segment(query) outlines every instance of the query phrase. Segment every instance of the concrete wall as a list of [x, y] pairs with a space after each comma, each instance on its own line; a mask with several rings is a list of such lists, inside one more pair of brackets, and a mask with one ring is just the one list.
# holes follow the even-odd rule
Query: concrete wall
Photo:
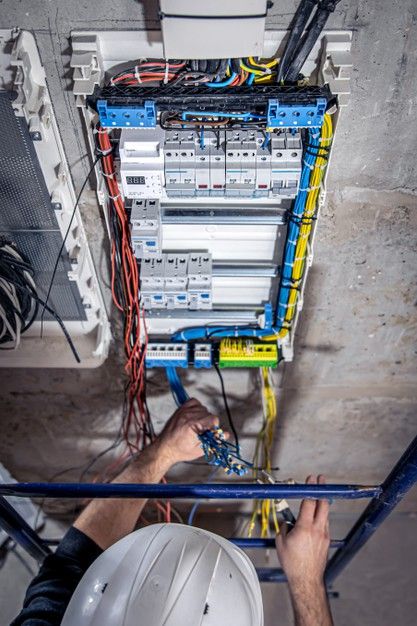
[[[354, 30], [352, 100], [341, 121], [329, 183], [329, 201], [319, 224], [314, 267], [310, 275], [294, 363], [281, 368], [276, 377], [280, 418], [274, 460], [281, 468], [281, 476], [302, 479], [309, 470], [323, 471], [331, 478], [370, 481], [380, 480], [417, 430], [416, 304], [417, 188], [414, 159], [417, 135], [415, 120], [417, 101], [415, 74], [417, 70], [415, 27], [417, 9], [414, 0], [341, 1], [328, 26]], [[80, 466], [115, 435], [120, 414], [123, 381], [122, 370], [123, 356], [116, 329], [116, 341], [109, 361], [97, 371], [37, 370], [1, 371], [2, 397], [0, 401], [2, 431], [0, 455], [4, 464], [20, 479], [46, 479], [62, 469]], [[41, 52], [67, 154], [78, 187], [87, 170], [86, 151], [80, 120], [69, 89], [70, 29], [137, 28], [157, 25], [154, 4], [127, 0], [97, 2], [30, 0], [0, 2], [0, 25], [33, 29]], [[255, 374], [226, 373], [226, 383], [248, 455], [260, 422], [259, 383]], [[223, 414], [215, 375], [189, 373], [185, 379], [188, 390], [205, 400], [218, 414]], [[174, 407], [164, 382], [154, 373], [149, 383], [150, 404], [157, 423], [162, 424]], [[86, 196], [82, 204], [97, 261], [102, 262], [100, 215], [92, 197]], [[297, 3], [276, 1], [268, 23], [270, 27], [286, 27]], [[76, 469], [64, 478], [78, 477]]]

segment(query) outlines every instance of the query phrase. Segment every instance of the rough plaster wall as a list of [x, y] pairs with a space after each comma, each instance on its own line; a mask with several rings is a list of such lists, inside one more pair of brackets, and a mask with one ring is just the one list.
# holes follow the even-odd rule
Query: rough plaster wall
[[[298, 332], [295, 363], [284, 366], [277, 376], [280, 419], [274, 460], [282, 469], [282, 475], [302, 479], [309, 470], [324, 471], [330, 479], [374, 481], [381, 479], [415, 433], [417, 421], [416, 356], [417, 295], [416, 290], [417, 207], [414, 156], [417, 134], [415, 115], [417, 102], [415, 74], [417, 69], [415, 32], [416, 10], [415, 1], [341, 1], [328, 26], [354, 30], [352, 100], [341, 121], [329, 183], [329, 201], [319, 225], [313, 268], [309, 279], [301, 325]], [[109, 361], [98, 370], [1, 370], [2, 385], [0, 458], [19, 479], [49, 479], [55, 472], [82, 464], [111, 441], [117, 429], [121, 406], [123, 357], [117, 334]], [[34, 30], [44, 63], [58, 121], [77, 187], [87, 171], [87, 161], [79, 160], [86, 151], [80, 120], [69, 91], [70, 29], [137, 28], [158, 25], [153, 4], [126, 0], [93, 2], [32, 0], [5, 0], [0, 3], [0, 26], [16, 26]], [[248, 455], [260, 423], [259, 384], [255, 373], [227, 372], [226, 383]], [[189, 372], [185, 378], [188, 390], [206, 401], [214, 411], [223, 414], [215, 374]], [[149, 386], [151, 410], [161, 426], [174, 407], [163, 380], [153, 373]], [[103, 263], [98, 207], [86, 197], [82, 205], [97, 263]], [[297, 2], [275, 2], [268, 27], [286, 27]], [[76, 478], [80, 472], [75, 470], [62, 478]]]

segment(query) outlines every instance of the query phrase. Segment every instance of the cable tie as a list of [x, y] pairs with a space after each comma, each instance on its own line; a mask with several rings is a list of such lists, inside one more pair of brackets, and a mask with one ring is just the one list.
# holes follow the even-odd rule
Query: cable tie
[[311, 170], [313, 170], [315, 166], [308, 163], [304, 160], [303, 159], [303, 164]]
[[[320, 137], [319, 139], [320, 144], [321, 142], [330, 141], [332, 140], [334, 135], [333, 134], [328, 137]], [[326, 148], [329, 149], [331, 148]]]
[[287, 240], [287, 243], [294, 245], [297, 245], [297, 240]]
[[109, 194], [109, 198], [113, 200], [114, 201], [118, 200], [117, 199], [122, 197], [120, 193], [116, 194], [118, 195], [113, 196]]
[[302, 256], [304, 257], [295, 257], [294, 261], [296, 262], [299, 261], [304, 261], [306, 257], [306, 255]]
[[169, 68], [169, 62], [170, 61], [166, 60], [165, 69], [165, 74], [163, 82], [165, 84], [167, 84], [169, 79], [168, 80]]
[[138, 64], [137, 66], [136, 64], [134, 74], [136, 79], [139, 84], [143, 83], [142, 82], [140, 74], [139, 68]]
[[291, 262], [284, 261], [284, 265], [285, 265], [292, 268], [294, 265], [294, 263], [289, 263]]
[[102, 158], [103, 157], [108, 155], [113, 152], [113, 148], [110, 148], [106, 150], [103, 150], [99, 148], [96, 148], [95, 152], [100, 156], [100, 154]]
[[112, 179], [116, 174], [116, 172], [114, 171], [109, 174], [101, 170], [101, 173], [103, 177]]
[[93, 130], [93, 133], [96, 134], [107, 134], [107, 129], [100, 127], [99, 128], [95, 127]]

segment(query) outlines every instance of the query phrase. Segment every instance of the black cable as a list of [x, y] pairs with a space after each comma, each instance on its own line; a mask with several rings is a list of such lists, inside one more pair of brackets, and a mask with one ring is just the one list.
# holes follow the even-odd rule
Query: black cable
[[41, 338], [43, 334], [43, 325], [45, 310], [47, 310], [47, 306], [55, 277], [62, 253], [64, 249], [75, 215], [81, 196], [86, 186], [90, 176], [99, 160], [101, 156], [97, 156], [92, 165], [88, 173], [85, 178], [77, 197], [73, 208], [70, 220], [59, 251], [57, 256], [51, 278], [44, 305], [42, 310], [41, 317]]
[[[32, 298], [28, 290], [33, 281], [34, 271], [27, 257], [11, 241], [4, 237], [0, 237], [0, 276], [2, 280], [0, 295], [0, 302], [3, 312], [0, 318], [0, 344], [15, 341], [18, 334], [23, 334], [33, 324], [38, 312], [38, 305]], [[0, 349], [14, 349], [6, 346]], [[16, 289], [13, 295], [12, 285]], [[19, 294], [15, 293], [18, 287]]]
[[331, 12], [333, 12], [337, 4], [340, 0], [322, 0], [311, 20], [307, 30], [300, 40], [289, 65], [284, 78], [286, 82], [292, 82], [296, 81], [300, 71], [324, 27]]
[[[59, 315], [40, 298], [38, 296], [36, 292], [31, 285], [24, 286], [20, 285], [16, 282], [9, 278], [6, 279], [12, 284], [20, 291], [29, 290], [30, 297], [43, 307], [46, 311], [52, 315], [59, 324], [64, 335], [77, 362], [80, 363], [81, 361], [77, 351], [67, 330], [62, 320]], [[1, 268], [0, 271], [0, 277], [4, 277], [1, 274]]]
[[301, 0], [301, 1], [295, 13], [290, 26], [290, 31], [285, 48], [279, 62], [278, 67], [276, 82], [280, 83], [284, 78], [298, 43], [314, 8], [317, 4], [319, 0]]
[[230, 428], [232, 432], [234, 437], [238, 455], [240, 454], [240, 447], [238, 435], [233, 420], [229, 406], [226, 393], [225, 388], [223, 377], [218, 364], [214, 362], [214, 366], [219, 378], [221, 386], [221, 390], [225, 409], [227, 416]]

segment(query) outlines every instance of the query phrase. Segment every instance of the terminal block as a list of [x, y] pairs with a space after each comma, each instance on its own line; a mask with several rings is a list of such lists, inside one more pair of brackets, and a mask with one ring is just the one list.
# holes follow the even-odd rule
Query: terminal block
[[278, 351], [277, 344], [273, 342], [256, 342], [252, 340], [232, 339], [225, 339], [220, 342], [219, 353], [219, 368], [259, 367], [269, 367], [273, 368], [277, 367], [278, 361]]
[[187, 290], [188, 276], [187, 272], [189, 254], [167, 254], [165, 257], [165, 277], [164, 288], [167, 308], [172, 309], [184, 309], [188, 308], [188, 295]]
[[165, 257], [161, 254], [156, 254], [151, 257], [143, 258], [140, 263], [140, 271], [141, 297], [143, 305], [146, 310], [166, 308], [165, 281]]
[[295, 127], [300, 128], [319, 127], [323, 124], [324, 116], [326, 110], [327, 102], [326, 98], [317, 98], [314, 102], [294, 104], [282, 103], [277, 99], [272, 99], [268, 101], [267, 116], [267, 128], [291, 128]]
[[189, 309], [193, 310], [212, 309], [212, 257], [210, 253], [198, 254], [191, 253], [189, 258], [188, 269], [188, 287]]
[[131, 210], [130, 220], [131, 224], [131, 238], [136, 258], [141, 259], [145, 256], [161, 253], [161, 221], [159, 200], [133, 200]]
[[156, 110], [154, 101], [145, 101], [142, 106], [130, 106], [112, 105], [108, 104], [107, 100], [97, 100], [97, 110], [102, 128], [110, 128], [114, 127], [121, 128], [129, 128], [142, 127], [155, 128], [157, 119]]
[[204, 344], [194, 344], [194, 367], [198, 369], [204, 369], [212, 367], [212, 346], [209, 342]]
[[147, 368], [160, 367], [173, 367], [188, 368], [188, 343], [149, 343], [146, 349], [145, 360], [145, 364]]

